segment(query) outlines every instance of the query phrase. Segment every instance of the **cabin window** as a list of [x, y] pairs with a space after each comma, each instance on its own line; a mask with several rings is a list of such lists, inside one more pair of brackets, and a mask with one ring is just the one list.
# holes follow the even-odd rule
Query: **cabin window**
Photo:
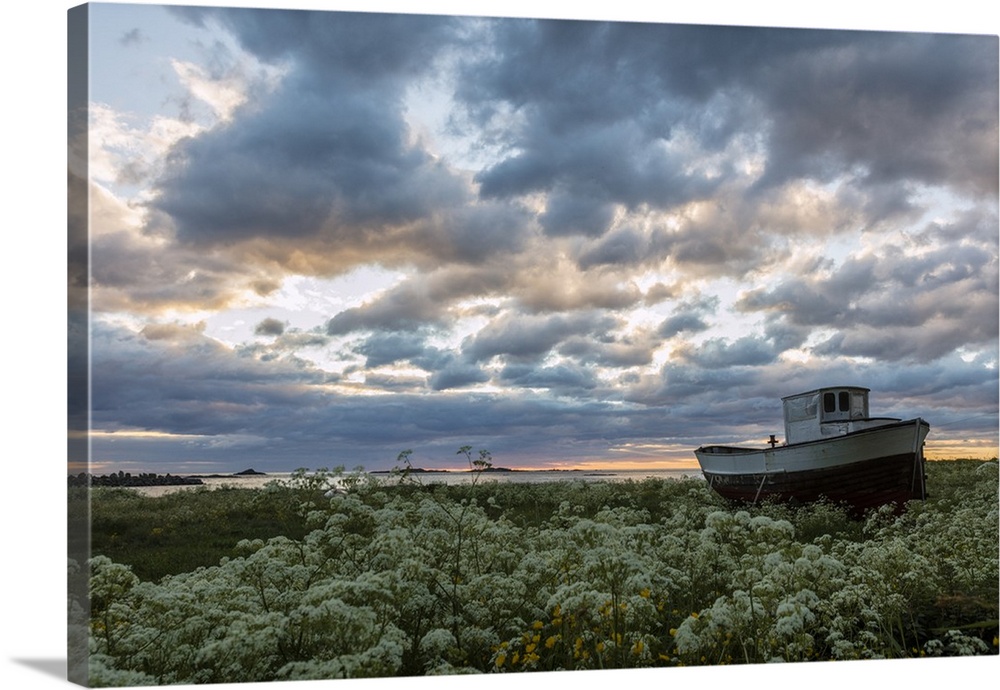
[[839, 410], [842, 412], [850, 412], [850, 395], [848, 391], [841, 391], [839, 394]]
[[836, 398], [835, 394], [831, 392], [824, 393], [824, 413], [832, 413], [836, 411]]

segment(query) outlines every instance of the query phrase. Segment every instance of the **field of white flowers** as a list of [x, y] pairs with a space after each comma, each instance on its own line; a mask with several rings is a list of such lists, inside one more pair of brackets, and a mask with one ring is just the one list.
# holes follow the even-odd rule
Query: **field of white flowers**
[[899, 515], [886, 508], [854, 520], [832, 505], [732, 507], [719, 500], [700, 479], [617, 483], [560, 482], [529, 485], [490, 482], [487, 475], [467, 486], [421, 485], [405, 477], [375, 482], [355, 474], [339, 478], [350, 486], [346, 495], [322, 498], [323, 473], [259, 491], [255, 501], [294, 501], [308, 528], [302, 538], [243, 539], [216, 564], [151, 580], [139, 579], [130, 566], [98, 553], [91, 560], [90, 679], [93, 686], [202, 683], [694, 665], [997, 654], [998, 548], [998, 463], [961, 460], [928, 464], [930, 500], [912, 503]]

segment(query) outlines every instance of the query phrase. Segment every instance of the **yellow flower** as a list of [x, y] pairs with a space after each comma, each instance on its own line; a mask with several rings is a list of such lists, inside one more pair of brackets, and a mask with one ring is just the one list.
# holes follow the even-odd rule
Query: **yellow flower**
[[504, 663], [507, 657], [503, 654], [499, 654], [496, 658], [496, 659], [495, 663], [498, 668], [503, 666]]
[[677, 633], [677, 629], [675, 628], [671, 628], [669, 632], [669, 633], [672, 637], [676, 637]]
[[651, 593], [649, 588], [643, 588], [639, 593], [642, 598], [649, 598]]
[[535, 630], [539, 630], [543, 628], [544, 624], [541, 620], [537, 620], [533, 622], [532, 627]]
[[604, 641], [600, 641], [596, 644], [595, 648], [598, 653], [600, 653], [604, 651], [605, 646], [603, 642]]
[[558, 640], [559, 635], [553, 635], [548, 637], [545, 642], [545, 648], [550, 649], [555, 645]]
[[699, 617], [699, 616], [698, 612], [692, 612], [691, 617], [695, 618], [693, 619], [698, 619]]
[[635, 655], [640, 655], [644, 649], [644, 645], [642, 640], [638, 640], [633, 647], [632, 652]]

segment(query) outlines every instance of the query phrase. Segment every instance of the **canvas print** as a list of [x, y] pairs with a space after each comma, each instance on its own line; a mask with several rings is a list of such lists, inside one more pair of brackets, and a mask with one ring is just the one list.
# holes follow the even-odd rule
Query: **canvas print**
[[100, 687], [657, 668], [665, 684], [680, 667], [891, 659], [998, 655], [998, 38], [984, 35], [200, 6], [91, 3], [68, 12], [68, 637], [70, 681]]

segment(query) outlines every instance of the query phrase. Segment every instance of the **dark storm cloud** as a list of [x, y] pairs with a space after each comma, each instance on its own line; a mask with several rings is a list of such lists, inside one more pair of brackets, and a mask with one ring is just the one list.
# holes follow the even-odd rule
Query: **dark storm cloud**
[[561, 342], [573, 335], [585, 335], [601, 337], [616, 326], [616, 320], [611, 316], [596, 312], [585, 312], [563, 315], [524, 315], [506, 314], [494, 320], [462, 344], [462, 352], [473, 361], [487, 361], [495, 356], [502, 355], [531, 361], [542, 358]]
[[[561, 194], [557, 191], [550, 194], [545, 212], [541, 216], [540, 221], [546, 233], [552, 236], [569, 235], [600, 235], [604, 233], [614, 215], [614, 206], [610, 203], [586, 196], [576, 196], [569, 194]], [[488, 179], [483, 188], [484, 194], [491, 195]]]
[[949, 425], [961, 419], [976, 418], [976, 425], [981, 429], [991, 427], [996, 432], [996, 420], [988, 415], [996, 412], [998, 406], [997, 391], [998, 371], [995, 352], [986, 352], [967, 358], [952, 353], [931, 362], [914, 364], [912, 368], [888, 368], [875, 363], [864, 367], [864, 374], [878, 392], [877, 398], [894, 409], [912, 410], [932, 399], [942, 415], [940, 425]]
[[374, 80], [394, 80], [423, 71], [429, 62], [436, 58], [443, 44], [451, 43], [457, 38], [460, 28], [458, 19], [404, 14], [211, 8], [207, 7], [175, 7], [168, 10], [185, 20], [202, 25], [210, 18], [231, 29], [246, 49], [266, 61], [280, 62], [288, 58], [307, 63], [313, 69], [328, 68], [335, 71], [348, 73], [359, 82]]
[[788, 344], [804, 340], [804, 329], [814, 327], [834, 328], [836, 332], [815, 346], [814, 354], [874, 357], [882, 361], [916, 360], [931, 361], [963, 346], [994, 346], [1000, 326], [998, 319], [998, 268], [996, 251], [961, 243], [916, 254], [889, 252], [883, 257], [870, 256], [846, 261], [832, 272], [788, 278], [771, 289], [760, 288], [746, 292], [736, 305], [743, 312], [767, 312], [770, 327], [789, 336], [788, 329], [796, 330]]
[[263, 362], [251, 357], [240, 357], [216, 341], [203, 335], [200, 329], [170, 324], [149, 325], [140, 333], [97, 324], [93, 327], [92, 408], [96, 425], [105, 428], [134, 428], [185, 434], [272, 433], [281, 436], [278, 425], [289, 416], [282, 411], [301, 405], [315, 405], [321, 397], [316, 387], [331, 380], [330, 376], [314, 369], [295, 359]]
[[382, 226], [396, 226], [426, 218], [439, 208], [457, 205], [466, 200], [462, 183], [420, 149], [408, 145], [398, 97], [347, 88], [329, 76], [320, 83], [290, 79], [258, 111], [244, 115], [231, 124], [178, 144], [168, 161], [168, 170], [159, 182], [160, 196], [155, 205], [173, 217], [180, 240], [200, 245], [262, 237], [270, 239], [310, 237], [322, 232], [329, 241], [364, 246], [369, 242], [394, 239], [379, 232]]
[[660, 339], [648, 332], [640, 332], [636, 334], [619, 337], [608, 335], [598, 337], [575, 335], [568, 338], [559, 346], [558, 351], [562, 355], [573, 358], [582, 363], [617, 369], [627, 369], [631, 367], [644, 366], [651, 362], [654, 350], [661, 344]]
[[445, 357], [444, 364], [429, 377], [429, 385], [433, 390], [438, 391], [460, 388], [478, 383], [486, 383], [491, 377], [476, 364], [458, 356], [453, 356], [449, 353]]
[[[455, 448], [471, 441], [516, 455], [556, 429], [569, 429], [582, 423], [587, 429], [580, 438], [619, 438], [623, 432], [622, 420], [609, 421], [608, 407], [590, 402], [556, 402], [529, 396], [459, 395], [338, 395], [328, 390], [331, 377], [301, 362], [237, 356], [196, 329], [167, 323], [140, 333], [98, 324], [95, 329], [93, 413], [96, 426], [108, 431], [147, 430], [184, 435], [188, 451], [200, 457], [227, 463], [234, 470], [244, 469], [251, 459], [268, 461], [270, 467], [316, 466], [317, 459], [352, 466], [364, 462], [371, 469], [391, 466], [392, 460], [404, 448]], [[452, 389], [484, 378], [474, 366], [443, 352], [441, 370], [431, 379], [434, 390]], [[586, 372], [557, 367], [540, 373], [534, 383], [569, 389], [589, 386]], [[122, 440], [119, 447], [101, 445], [100, 456], [121, 459], [114, 454], [141, 447]], [[142, 457], [150, 458], [155, 441], [142, 442]], [[237, 457], [227, 457], [225, 450], [237, 448]], [[517, 376], [533, 376], [526, 369]]]
[[882, 184], [908, 180], [952, 186], [958, 191], [974, 195], [992, 195], [997, 189], [996, 120], [988, 114], [997, 110], [997, 37], [920, 34], [850, 33], [834, 33], [838, 40], [826, 49], [803, 52], [783, 65], [782, 74], [759, 75], [757, 82], [774, 118], [774, 134], [771, 138], [772, 163], [766, 176], [773, 182], [800, 174], [828, 179], [852, 168], [860, 168], [865, 183]]
[[636, 265], [649, 256], [650, 243], [648, 237], [644, 233], [632, 228], [623, 228], [611, 231], [583, 252], [577, 260], [580, 268], [585, 270], [594, 266], [613, 265]]
[[806, 275], [785, 281], [773, 289], [758, 288], [749, 292], [738, 302], [737, 307], [744, 311], [775, 309], [788, 315], [794, 323], [813, 326], [828, 325], [850, 322], [857, 314], [857, 309], [851, 305], [858, 299], [872, 294], [878, 282], [874, 270], [876, 263], [875, 257], [870, 256], [863, 259], [849, 259], [833, 274], [826, 279], [810, 275]]
[[705, 369], [726, 369], [743, 366], [758, 366], [768, 364], [775, 360], [776, 354], [773, 344], [761, 338], [752, 336], [743, 336], [731, 342], [721, 338], [712, 338], [693, 348], [686, 348], [676, 352], [679, 356]]
[[514, 363], [506, 366], [500, 374], [501, 381], [518, 387], [548, 389], [558, 395], [574, 394], [578, 395], [583, 391], [592, 390], [600, 384], [592, 369], [576, 365], [563, 364], [545, 367], [536, 367], [531, 365]]
[[902, 284], [912, 285], [919, 291], [949, 289], [951, 284], [958, 283], [976, 293], [988, 292], [997, 288], [997, 256], [987, 249], [963, 243], [948, 245], [927, 251], [916, 257], [908, 257], [894, 266], [890, 276]]
[[674, 313], [659, 325], [658, 334], [665, 339], [669, 339], [683, 332], [694, 333], [706, 330], [709, 326], [707, 318], [714, 315], [718, 307], [719, 301], [717, 297], [699, 297], [680, 304], [674, 309]]
[[[289, 70], [277, 91], [251, 100], [230, 123], [178, 144], [158, 185], [157, 208], [169, 213], [182, 242], [200, 244], [262, 241], [272, 248], [264, 254], [284, 262], [305, 248], [312, 271], [336, 271], [368, 259], [483, 262], [497, 252], [518, 252], [534, 226], [550, 236], [581, 235], [601, 240], [578, 255], [579, 266], [632, 265], [668, 256], [680, 266], [742, 274], [771, 257], [772, 233], [828, 232], [794, 218], [782, 228], [759, 207], [800, 177], [825, 182], [846, 176], [869, 222], [914, 212], [913, 182], [947, 185], [962, 193], [981, 194], [996, 190], [996, 121], [996, 85], [995, 42], [985, 37], [539, 20], [501, 20], [374, 14], [184, 8], [175, 11], [192, 22], [216, 21], [233, 32], [245, 50]], [[432, 75], [445, 80], [444, 64], [456, 64], [454, 127], [505, 154], [476, 173], [479, 193], [411, 137], [403, 99], [411, 79]], [[728, 201], [708, 218], [689, 219], [674, 233], [619, 230], [603, 238], [620, 210], [672, 210], [713, 197]], [[511, 202], [539, 194], [545, 197], [535, 216]], [[755, 158], [762, 167], [750, 174], [742, 157]], [[829, 218], [836, 232], [854, 226]]]
[[[491, 253], [516, 248], [526, 220], [514, 207], [475, 206], [467, 183], [414, 141], [405, 117], [406, 79], [434, 70], [437, 56], [459, 43], [459, 24], [452, 18], [341, 13], [194, 9], [184, 8], [181, 15], [199, 23], [210, 17], [232, 30], [244, 48], [289, 70], [276, 91], [251, 100], [230, 122], [177, 144], [157, 185], [159, 193], [154, 205], [171, 216], [180, 242], [203, 245], [263, 240], [272, 248], [268, 254], [287, 257], [307, 246], [315, 254], [340, 254], [344, 259], [328, 261], [333, 267], [374, 257], [400, 258], [408, 250], [452, 260], [480, 261]], [[311, 260], [322, 271], [323, 259]]]
[[[721, 419], [732, 412], [726, 407], [734, 404], [732, 391], [739, 390], [740, 403], [750, 406], [755, 395], [751, 392], [761, 383], [762, 373], [758, 367], [751, 366], [726, 368], [704, 367], [690, 361], [678, 360], [666, 363], [656, 375], [644, 377], [626, 390], [623, 397], [628, 401], [657, 407], [667, 405], [673, 410], [675, 406], [702, 406]], [[746, 419], [745, 415], [734, 419]]]
[[[985, 356], [967, 362], [954, 355], [904, 370], [839, 362], [761, 366], [742, 360], [743, 366], [708, 368], [682, 359], [664, 366], [659, 376], [624, 390], [627, 402], [616, 407], [589, 396], [602, 389], [591, 368], [568, 364], [538, 367], [527, 363], [508, 363], [499, 376], [510, 388], [504, 395], [454, 394], [455, 389], [486, 378], [484, 373], [454, 353], [425, 351], [438, 370], [431, 380], [433, 390], [452, 392], [434, 396], [394, 392], [420, 387], [419, 380], [388, 379], [381, 384], [388, 395], [337, 395], [326, 388], [332, 378], [299, 361], [237, 356], [196, 329], [165, 323], [139, 334], [98, 324], [95, 329], [93, 414], [95, 426], [107, 430], [146, 429], [185, 435], [185, 455], [215, 461], [236, 472], [252, 461], [270, 468], [364, 464], [370, 469], [389, 467], [400, 450], [414, 447], [424, 459], [468, 443], [491, 449], [497, 458], [559, 457], [550, 439], [563, 439], [563, 447], [600, 456], [611, 443], [669, 439], [688, 444], [743, 440], [771, 429], [780, 433], [780, 397], [792, 390], [806, 390], [835, 381], [860, 382], [874, 387], [878, 413], [902, 416], [921, 413], [929, 396], [938, 401], [936, 423], [990, 433], [980, 412], [996, 409], [996, 366], [984, 373]], [[95, 439], [102, 458], [157, 460], [155, 441], [111, 444]], [[728, 357], [742, 348], [736, 343], [716, 353]], [[545, 390], [562, 398], [554, 399], [518, 389]]]
[[[537, 123], [537, 131], [518, 132], [512, 142], [523, 152], [508, 158], [479, 173], [476, 178], [482, 194], [488, 198], [507, 198], [544, 191], [550, 195], [540, 221], [547, 234], [554, 236], [577, 234], [592, 236], [600, 235], [608, 229], [618, 203], [632, 210], [644, 204], [659, 208], [667, 208], [695, 199], [703, 199], [718, 188], [719, 183], [684, 171], [691, 161], [686, 155], [659, 148], [660, 140], [650, 136], [632, 122], [592, 125], [578, 123], [572, 115], [553, 132], [548, 121]], [[599, 89], [607, 84], [594, 84]]]
[[393, 290], [385, 296], [370, 303], [341, 312], [329, 320], [326, 326], [326, 332], [330, 335], [338, 335], [360, 330], [414, 331], [429, 324], [443, 324], [443, 315], [442, 305], [434, 300], [430, 294], [416, 286], [407, 285], [402, 289]]
[[[723, 180], [740, 177], [727, 159], [719, 160], [714, 178], [690, 167], [693, 156], [706, 156], [755, 141], [766, 165], [755, 185], [759, 192], [801, 176], [826, 181], [851, 173], [859, 184], [880, 186], [882, 201], [868, 208], [876, 217], [908, 209], [906, 196], [885, 185], [906, 181], [946, 185], [966, 194], [995, 194], [996, 184], [996, 37], [572, 22], [511, 21], [493, 25], [496, 51], [469, 68], [460, 95], [480, 122], [496, 125], [512, 109], [508, 138], [516, 152], [477, 175], [484, 195], [507, 197], [543, 191], [553, 194], [543, 222], [550, 233], [599, 234], [610, 204], [669, 208], [719, 192]], [[726, 261], [721, 246], [679, 247], [695, 261]], [[585, 208], [600, 211], [579, 219]]]
[[[372, 368], [402, 362], [407, 362], [428, 372], [426, 383], [431, 390], [438, 391], [464, 387], [489, 380], [490, 376], [475, 363], [455, 352], [438, 348], [425, 344], [426, 332], [375, 332], [352, 350], [366, 357], [365, 368]], [[369, 378], [365, 382], [370, 384], [374, 381]]]
[[952, 222], [935, 221], [928, 224], [916, 237], [919, 241], [931, 244], [940, 243], [961, 245], [967, 243], [977, 244], [982, 247], [995, 248], [998, 240], [997, 236], [998, 218], [995, 209], [987, 210], [980, 208], [970, 208], [956, 214], [956, 218]]
[[661, 325], [659, 333], [665, 338], [670, 338], [682, 332], [694, 333], [706, 330], [709, 327], [702, 315], [690, 312], [682, 312], [668, 318]]
[[411, 333], [389, 332], [376, 332], [367, 338], [353, 350], [366, 357], [366, 367], [371, 368], [419, 357], [427, 351], [423, 335], [415, 335]]
[[270, 317], [264, 319], [255, 326], [254, 333], [258, 335], [280, 336], [284, 333], [286, 325], [285, 322]]
[[427, 222], [414, 229], [412, 235], [404, 238], [411, 251], [410, 260], [418, 260], [421, 254], [429, 256], [423, 263], [428, 270], [432, 270], [444, 263], [483, 265], [498, 257], [521, 252], [535, 224], [534, 216], [518, 205], [512, 204], [474, 201], [464, 208], [454, 208], [433, 214]]
[[[988, 353], [967, 361], [954, 354], [926, 363], [916, 363], [904, 368], [885, 367], [881, 362], [848, 361], [843, 359], [815, 359], [809, 362], [787, 361], [729, 367], [704, 367], [698, 362], [682, 359], [667, 363], [656, 376], [646, 378], [626, 389], [625, 400], [651, 406], [651, 411], [663, 410], [663, 420], [672, 435], [693, 445], [711, 442], [745, 442], [748, 438], [763, 443], [769, 433], [783, 434], [780, 397], [837, 383], [870, 386], [873, 415], [904, 418], [919, 416], [930, 417], [933, 429], [946, 438], [959, 429], [976, 429], [969, 436], [996, 437], [997, 388], [996, 353]], [[654, 437], [655, 415], [650, 415], [642, 425], [644, 431]], [[732, 343], [727, 354], [739, 348]], [[748, 352], [757, 349], [759, 344], [747, 347]]]
[[[933, 361], [961, 347], [995, 340], [997, 331], [996, 318], [989, 319], [971, 331], [966, 330], [968, 319], [949, 319], [935, 318], [917, 327], [896, 326], [878, 327], [863, 325], [839, 332], [814, 347], [812, 352], [821, 356], [850, 356], [871, 357], [883, 362], [904, 360]], [[995, 313], [997, 304], [994, 298], [992, 307]]]
[[787, 350], [799, 348], [805, 344], [811, 332], [811, 328], [790, 324], [784, 317], [768, 318], [764, 328], [764, 335], [766, 339], [773, 343], [777, 354]]

